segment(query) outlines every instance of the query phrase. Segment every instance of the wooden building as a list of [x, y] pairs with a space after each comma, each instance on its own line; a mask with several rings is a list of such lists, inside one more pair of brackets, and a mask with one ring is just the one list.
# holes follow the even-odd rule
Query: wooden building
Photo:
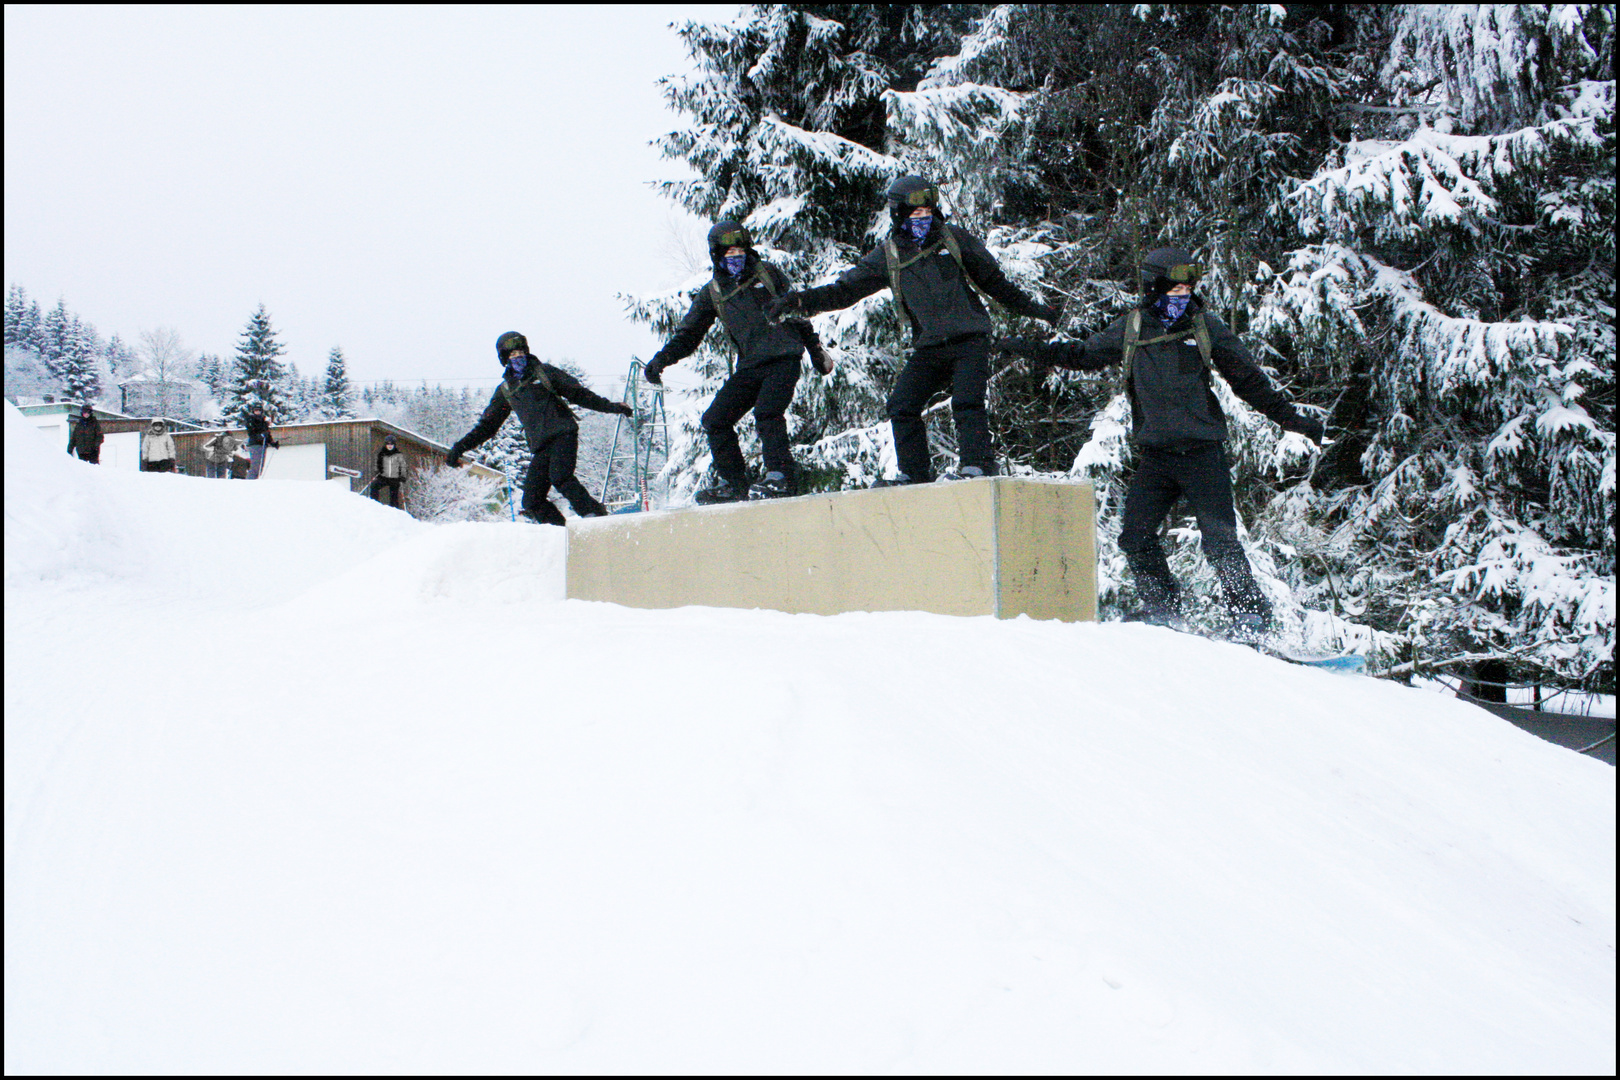
[[[387, 436], [392, 435], [406, 459], [407, 472], [442, 464], [448, 447], [375, 417], [271, 426], [271, 435], [280, 445], [269, 457], [264, 474], [267, 479], [346, 481], [353, 492], [367, 492], [376, 475], [376, 459]], [[223, 429], [240, 440], [247, 438], [244, 427], [198, 429], [187, 424], [177, 430], [171, 425], [176, 444], [178, 470], [194, 476], [206, 476], [206, 458], [201, 446]], [[473, 462], [465, 466], [477, 475], [500, 479], [501, 472]], [[150, 420], [136, 421], [143, 431]]]

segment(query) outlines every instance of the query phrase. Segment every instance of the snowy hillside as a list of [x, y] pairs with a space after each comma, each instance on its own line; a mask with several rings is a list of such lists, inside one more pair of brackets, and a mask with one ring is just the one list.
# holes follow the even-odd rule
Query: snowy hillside
[[498, 524], [431, 527], [319, 483], [230, 483], [95, 470], [50, 447], [7, 405], [5, 463], [5, 1070], [11, 1072], [525, 1071], [1614, 1072], [1615, 772], [1434, 693], [1283, 665], [1242, 649], [1139, 626], [1057, 624], [898, 613], [820, 617], [731, 610], [644, 611], [562, 600], [562, 530]]

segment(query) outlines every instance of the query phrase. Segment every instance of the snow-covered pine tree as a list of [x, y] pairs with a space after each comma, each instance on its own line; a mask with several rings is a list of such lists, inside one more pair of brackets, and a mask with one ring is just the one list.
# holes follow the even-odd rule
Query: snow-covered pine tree
[[329, 355], [321, 397], [321, 409], [327, 417], [338, 419], [354, 417], [353, 396], [346, 369], [346, 361], [340, 347], [334, 346]]
[[62, 353], [57, 362], [57, 370], [64, 389], [70, 400], [81, 403], [97, 401], [103, 392], [97, 338], [93, 327], [74, 316], [68, 321]]
[[285, 373], [279, 358], [285, 351], [272, 326], [264, 305], [260, 304], [245, 327], [237, 347], [226, 404], [227, 414], [234, 417], [246, 414], [254, 404], [262, 405], [271, 423], [283, 422], [287, 414], [288, 404], [283, 396], [282, 383]]
[[[1166, 241], [1193, 248], [1212, 268], [1200, 291], [1300, 401], [1330, 409], [1334, 444], [1314, 466], [1216, 383], [1231, 422], [1235, 480], [1257, 570], [1294, 631], [1319, 640], [1367, 637], [1343, 616], [1374, 629], [1389, 661], [1464, 662], [1479, 656], [1509, 657], [1516, 677], [1613, 686], [1613, 6], [1228, 7], [1139, 5], [997, 8], [959, 58], [940, 62], [934, 82], [965, 75], [1040, 92], [1008, 131], [1003, 244], [1034, 243], [1046, 277], [1072, 296], [1070, 331], [1094, 330], [1130, 303], [1138, 257]], [[1099, 481], [1104, 537], [1117, 533], [1120, 482], [1130, 460], [1124, 404], [1102, 377], [1064, 376], [1052, 382], [1085, 387], [1097, 414], [1075, 467]], [[1171, 528], [1172, 564], [1204, 594], [1213, 591], [1188, 528]], [[1108, 606], [1130, 603], [1117, 559], [1105, 557], [1102, 576]], [[1006, 382], [992, 416], [1014, 415]], [[1310, 467], [1310, 483], [1287, 483]]]
[[[685, 23], [677, 29], [699, 69], [693, 76], [662, 80], [666, 100], [688, 123], [659, 141], [665, 157], [689, 163], [698, 179], [657, 185], [666, 196], [708, 223], [729, 216], [742, 219], [754, 234], [758, 248], [800, 287], [823, 282], [858, 258], [885, 228], [881, 192], [902, 166], [885, 152], [884, 92], [914, 89], [932, 61], [952, 50], [980, 7], [957, 5], [747, 5], [731, 23]], [[788, 420], [796, 455], [816, 482], [835, 487], [872, 480], [890, 443], [881, 410], [904, 341], [889, 302], [880, 296], [816, 322], [843, 357], [832, 377], [822, 380], [807, 369]], [[672, 429], [671, 496], [678, 501], [700, 484], [709, 457], [697, 416], [729, 373], [729, 344], [715, 332], [691, 360], [704, 379], [699, 390], [678, 402], [668, 393]], [[628, 299], [629, 312], [661, 334], [670, 332], [710, 273], [705, 270], [669, 293]], [[751, 430], [744, 426], [745, 453], [758, 454]]]
[[43, 364], [54, 380], [60, 385], [63, 375], [61, 367], [62, 358], [69, 349], [74, 316], [65, 308], [65, 299], [59, 297], [58, 303], [42, 320], [39, 338], [39, 351]]
[[[4, 345], [8, 348], [31, 347], [35, 329], [29, 323], [30, 307], [26, 291], [22, 286], [14, 283], [8, 287], [4, 318]], [[37, 304], [32, 310], [37, 312]]]
[[1366, 101], [1354, 103], [1351, 136], [1282, 201], [1303, 243], [1289, 252], [1280, 272], [1263, 281], [1255, 328], [1317, 365], [1342, 392], [1333, 419], [1347, 430], [1331, 460], [1331, 484], [1292, 520], [1311, 523], [1311, 543], [1339, 575], [1338, 589], [1366, 608], [1368, 620], [1400, 634], [1403, 661], [1445, 665], [1505, 661], [1512, 678], [1614, 691], [1614, 9], [1612, 5], [1412, 5], [1370, 13], [1368, 34], [1389, 42]]

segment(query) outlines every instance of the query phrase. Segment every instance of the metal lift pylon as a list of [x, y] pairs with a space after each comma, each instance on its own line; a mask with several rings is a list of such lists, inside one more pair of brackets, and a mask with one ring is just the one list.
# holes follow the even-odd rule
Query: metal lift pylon
[[[608, 494], [616, 469], [622, 466], [629, 472], [632, 489], [638, 494], [635, 502], [612, 511], [618, 513], [650, 510], [652, 506], [650, 483], [651, 466], [655, 453], [661, 452], [666, 461], [669, 453], [669, 434], [662, 385], [646, 384], [650, 393], [643, 395], [642, 390], [644, 363], [633, 357], [625, 381], [623, 402], [634, 410], [630, 417], [618, 416], [599, 498], [608, 505]], [[631, 429], [627, 439], [622, 439], [627, 421]]]

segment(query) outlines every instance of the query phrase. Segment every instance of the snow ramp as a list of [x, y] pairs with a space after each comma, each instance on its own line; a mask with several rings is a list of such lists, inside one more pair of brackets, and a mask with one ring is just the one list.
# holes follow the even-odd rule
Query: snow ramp
[[[651, 611], [562, 598], [562, 529], [510, 526], [434, 528], [320, 486], [105, 474], [15, 438], [8, 409], [6, 469], [5, 874], [5, 1065], [7, 1072], [1398, 1072], [1614, 1072], [1614, 772], [1461, 703], [1388, 683], [1321, 673], [1151, 627], [893, 612], [823, 616], [699, 607]], [[229, 558], [198, 548], [221, 538]]]

